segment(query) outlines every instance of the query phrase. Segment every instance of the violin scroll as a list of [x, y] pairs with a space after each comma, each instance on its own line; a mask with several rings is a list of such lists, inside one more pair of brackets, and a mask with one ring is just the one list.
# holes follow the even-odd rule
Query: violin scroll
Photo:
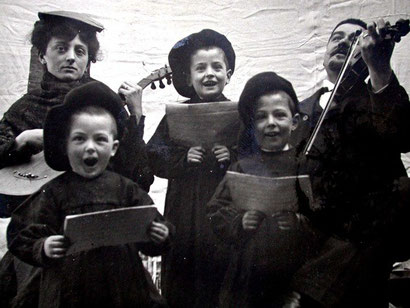
[[410, 30], [409, 23], [409, 19], [405, 20], [403, 19], [399, 19], [394, 26], [390, 26], [387, 30], [382, 32], [386, 32], [381, 34], [384, 39], [391, 39], [395, 41], [395, 42], [399, 42], [401, 41], [401, 37], [406, 35], [408, 34]]
[[[409, 19], [399, 19], [396, 23], [395, 25], [391, 26], [390, 25], [380, 31], [380, 35], [381, 35], [383, 39], [396, 41], [397, 43], [401, 41], [401, 37], [405, 36], [409, 33], [410, 29], [409, 25], [410, 21]], [[356, 37], [357, 37], [361, 34], [365, 36], [367, 33], [367, 31], [363, 31], [359, 29], [359, 30], [356, 31]]]

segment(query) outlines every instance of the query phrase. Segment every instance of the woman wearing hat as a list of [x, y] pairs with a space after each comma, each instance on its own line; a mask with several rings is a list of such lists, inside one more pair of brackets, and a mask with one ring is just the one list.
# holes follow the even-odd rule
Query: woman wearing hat
[[[70, 90], [93, 80], [88, 73], [91, 64], [96, 62], [99, 50], [99, 44], [96, 33], [103, 31], [103, 26], [86, 15], [73, 12], [59, 11], [58, 12], [38, 13], [40, 20], [35, 23], [31, 38], [32, 45], [37, 48], [40, 62], [44, 68], [40, 89], [31, 90], [11, 106], [4, 116], [0, 123], [0, 168], [8, 165], [21, 163], [27, 161], [30, 156], [41, 151], [43, 147], [43, 121], [48, 110], [54, 105], [61, 104], [65, 96]], [[136, 97], [123, 89], [121, 93], [125, 95], [127, 104], [131, 113], [127, 127], [128, 133], [125, 137], [128, 141], [123, 143], [131, 147], [120, 151], [118, 159], [113, 161], [112, 168], [123, 175], [135, 179], [147, 191], [152, 181], [152, 177], [143, 178], [140, 171], [135, 172], [134, 168], [130, 168], [139, 159], [135, 157], [140, 145], [135, 142], [142, 142], [143, 120], [138, 107], [141, 103], [141, 95]]]
[[[31, 90], [11, 106], [0, 121], [0, 168], [25, 162], [34, 154], [40, 152], [43, 148], [43, 123], [49, 108], [62, 103], [66, 94], [71, 90], [93, 80], [88, 73], [91, 63], [96, 62], [99, 49], [99, 44], [96, 33], [103, 31], [103, 26], [86, 15], [73, 12], [59, 11], [38, 14], [40, 20], [36, 21], [31, 36], [31, 43], [37, 48], [40, 62], [43, 66], [44, 71], [39, 89]], [[119, 148], [116, 158], [112, 160], [110, 168], [117, 172], [138, 182], [143, 189], [148, 190], [153, 178], [146, 168], [143, 139], [143, 119], [138, 112], [141, 102], [141, 95], [122, 90], [131, 114], [126, 120], [126, 133], [121, 141], [124, 146]], [[13, 257], [7, 253], [1, 262], [0, 278], [2, 282], [0, 286], [1, 299], [7, 301], [16, 294], [16, 283], [20, 294], [22, 285], [24, 290], [28, 290], [24, 286], [29, 280], [37, 276], [29, 275], [32, 269], [21, 268], [15, 263], [17, 279], [14, 272]], [[4, 212], [7, 205], [11, 210], [21, 202], [23, 198], [0, 196], [0, 206]]]

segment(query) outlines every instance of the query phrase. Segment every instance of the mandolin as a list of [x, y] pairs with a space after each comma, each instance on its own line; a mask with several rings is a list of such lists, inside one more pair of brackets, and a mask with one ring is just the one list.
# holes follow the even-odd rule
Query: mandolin
[[[13, 165], [0, 169], [0, 194], [11, 196], [22, 196], [29, 195], [37, 191], [41, 186], [64, 172], [52, 170], [46, 163], [44, 157], [44, 152], [39, 153], [31, 156], [30, 161], [17, 165]], [[164, 88], [165, 86], [162, 81], [163, 77], [167, 79], [167, 85], [171, 84], [171, 79], [172, 71], [166, 64], [165, 66], [152, 72], [152, 73], [137, 83], [144, 89], [151, 84], [152, 89], [156, 88], [154, 84], [155, 81], [159, 81], [159, 87]]]

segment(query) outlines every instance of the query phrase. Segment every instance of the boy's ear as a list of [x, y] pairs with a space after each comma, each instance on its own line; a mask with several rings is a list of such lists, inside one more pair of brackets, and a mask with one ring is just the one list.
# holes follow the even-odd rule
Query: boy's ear
[[292, 131], [293, 131], [298, 127], [300, 119], [300, 117], [299, 113], [297, 113], [293, 116], [292, 121], [292, 129], [291, 127]]
[[232, 71], [233, 70], [229, 69], [226, 74], [227, 74], [226, 86], [228, 84], [229, 84], [231, 76], [232, 76]]
[[116, 153], [118, 149], [119, 145], [119, 140], [114, 140], [113, 145], [111, 152], [111, 157], [115, 156]]
[[39, 59], [40, 63], [44, 65], [45, 63], [46, 65], [46, 61], [44, 57], [44, 54], [40, 53], [39, 55]]

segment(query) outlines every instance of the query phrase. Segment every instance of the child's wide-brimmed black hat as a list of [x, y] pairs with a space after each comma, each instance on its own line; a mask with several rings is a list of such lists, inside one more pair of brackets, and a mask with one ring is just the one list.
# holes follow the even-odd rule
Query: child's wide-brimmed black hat
[[104, 109], [111, 113], [116, 121], [118, 134], [118, 139], [120, 139], [124, 131], [126, 122], [128, 115], [119, 96], [103, 83], [97, 81], [93, 81], [78, 87], [70, 91], [65, 97], [63, 104], [58, 105], [50, 109], [46, 117], [44, 127], [44, 154], [47, 164], [53, 169], [59, 171], [71, 170], [66, 151], [66, 140], [68, 131], [69, 121], [72, 115], [80, 109], [89, 106], [96, 106]]
[[235, 53], [231, 44], [225, 36], [211, 29], [205, 29], [197, 33], [194, 33], [178, 41], [172, 48], [168, 57], [169, 63], [172, 70], [172, 77], [174, 86], [179, 94], [190, 99], [196, 95], [194, 88], [187, 84], [187, 78], [190, 65], [190, 57], [195, 51], [201, 48], [215, 46], [221, 48], [224, 52], [227, 59], [229, 68], [233, 74], [235, 67]]
[[285, 79], [273, 72], [263, 72], [254, 76], [248, 80], [241, 94], [238, 104], [238, 110], [243, 126], [238, 141], [238, 153], [239, 157], [245, 157], [259, 152], [260, 149], [255, 138], [254, 118], [258, 99], [262, 96], [277, 91], [282, 91], [288, 94], [294, 103], [291, 107], [292, 114], [297, 113], [299, 109], [297, 97], [292, 85], [289, 81]]
[[254, 76], [248, 80], [241, 94], [238, 104], [238, 109], [240, 117], [245, 126], [247, 126], [253, 122], [257, 99], [262, 96], [277, 91], [282, 91], [288, 94], [293, 101], [294, 106], [293, 114], [298, 112], [298, 98], [291, 83], [287, 80], [273, 72], [263, 72]]
[[71, 22], [79, 23], [83, 26], [90, 28], [95, 31], [100, 32], [104, 29], [103, 25], [91, 18], [89, 15], [82, 13], [67, 11], [52, 11], [50, 12], [39, 12], [38, 15], [41, 20], [48, 22], [60, 22], [65, 19]]

